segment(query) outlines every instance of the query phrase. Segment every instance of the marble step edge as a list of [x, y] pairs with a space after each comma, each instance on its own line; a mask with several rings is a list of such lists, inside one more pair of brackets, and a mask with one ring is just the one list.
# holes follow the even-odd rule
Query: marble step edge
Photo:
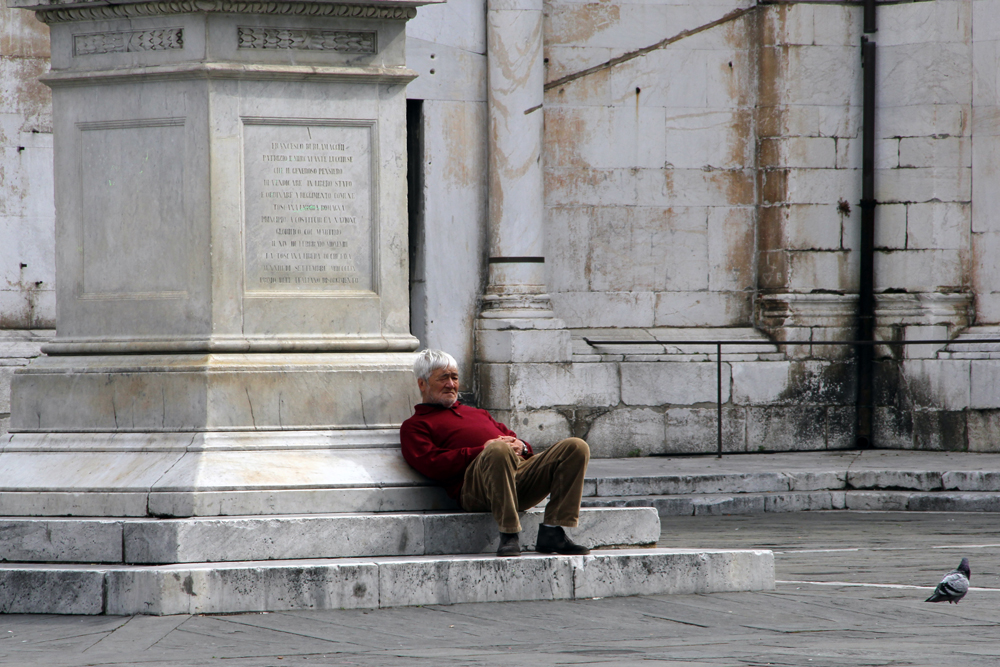
[[660, 495], [608, 498], [585, 498], [583, 504], [587, 507], [654, 507], [661, 517], [672, 516], [729, 515], [834, 510], [875, 511], [1000, 512], [1000, 492], [974, 492], [869, 490], [822, 491], [686, 495]]
[[584, 495], [588, 497], [601, 497], [728, 493], [748, 493], [794, 491], [871, 490], [960, 491], [1000, 491], [1000, 470], [945, 471], [881, 469], [877, 470], [779, 471], [633, 476], [607, 476], [588, 478], [585, 482]]
[[[69, 519], [0, 517], [0, 561], [152, 564], [227, 561], [492, 553], [498, 546], [499, 534], [493, 518], [487, 513], [448, 513], [347, 514], [223, 517], [176, 519]], [[654, 545], [661, 532], [657, 511], [648, 507], [594, 508], [581, 511], [579, 527], [567, 530], [572, 538], [591, 548]], [[532, 549], [544, 510], [532, 509], [522, 515], [522, 546]]]
[[111, 615], [221, 613], [315, 609], [369, 608], [507, 601], [571, 599], [624, 596], [774, 590], [774, 560], [771, 550], [652, 549], [595, 551], [590, 556], [522, 555], [519, 559], [478, 556], [433, 556], [146, 566], [80, 566], [0, 563], [0, 613], [107, 614]]

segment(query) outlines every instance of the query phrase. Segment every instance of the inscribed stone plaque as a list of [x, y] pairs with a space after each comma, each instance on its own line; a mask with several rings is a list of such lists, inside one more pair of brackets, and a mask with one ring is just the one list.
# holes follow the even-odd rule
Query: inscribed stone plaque
[[374, 122], [358, 121], [294, 120], [244, 118], [245, 212], [246, 292], [290, 292], [295, 293], [375, 291], [373, 254], [375, 181], [372, 154]]

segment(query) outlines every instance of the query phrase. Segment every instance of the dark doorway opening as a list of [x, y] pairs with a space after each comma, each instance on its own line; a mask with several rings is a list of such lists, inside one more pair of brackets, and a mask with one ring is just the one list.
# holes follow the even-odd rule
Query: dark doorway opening
[[424, 238], [424, 131], [423, 100], [408, 99], [406, 105], [407, 188], [409, 267], [410, 325], [411, 333], [423, 342], [426, 337], [426, 294]]

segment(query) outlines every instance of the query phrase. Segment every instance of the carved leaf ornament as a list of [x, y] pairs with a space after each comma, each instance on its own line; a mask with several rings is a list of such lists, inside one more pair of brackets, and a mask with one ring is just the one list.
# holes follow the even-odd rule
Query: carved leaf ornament
[[329, 31], [310, 29], [287, 29], [260, 27], [239, 27], [239, 48], [260, 49], [280, 49], [319, 50], [361, 54], [376, 53], [376, 31]]
[[142, 31], [96, 33], [76, 35], [74, 39], [74, 50], [76, 56], [94, 54], [183, 49], [183, 28], [167, 28]]
[[36, 17], [46, 23], [116, 19], [163, 15], [209, 12], [355, 18], [388, 20], [408, 20], [416, 17], [416, 9], [412, 7], [380, 7], [349, 5], [336, 5], [300, 2], [237, 2], [229, 0], [179, 0], [174, 1], [148, 2], [92, 7], [36, 9]]

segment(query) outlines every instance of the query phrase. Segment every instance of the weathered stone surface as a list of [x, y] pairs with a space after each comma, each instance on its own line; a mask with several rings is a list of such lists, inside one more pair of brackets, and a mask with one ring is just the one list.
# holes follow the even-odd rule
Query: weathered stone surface
[[789, 479], [789, 488], [793, 491], [813, 491], [845, 488], [847, 471], [803, 471], [786, 473]]
[[945, 361], [929, 360], [909, 360], [904, 363], [904, 372], [909, 389], [910, 400], [917, 406], [949, 410], [962, 410], [970, 405], [971, 397], [970, 375], [971, 375], [970, 361], [951, 360]]
[[417, 561], [389, 561], [379, 564], [380, 607], [432, 604], [452, 604], [468, 602], [569, 599], [573, 597], [573, 569], [569, 558], [557, 558], [537, 556], [523, 556], [516, 559], [502, 559], [494, 557], [472, 558], [442, 557]]
[[874, 511], [899, 511], [908, 509], [908, 505], [912, 492], [906, 491], [848, 491], [846, 495], [846, 509], [851, 510]]
[[92, 520], [16, 519], [0, 519], [0, 561], [82, 562], [87, 563], [123, 563], [123, 522], [110, 520]]
[[[629, 405], [688, 405], [707, 402], [715, 402], [717, 398], [716, 365], [709, 363], [621, 363], [621, 381], [622, 401]], [[728, 363], [723, 363], [722, 372], [723, 403], [729, 401], [729, 381], [730, 369]]]
[[664, 495], [690, 493], [702, 494], [725, 493], [750, 493], [770, 491], [785, 491], [789, 489], [787, 477], [779, 472], [763, 472], [757, 473], [706, 474], [700, 475], [663, 475], [652, 477], [610, 478], [598, 478], [597, 494], [602, 497], [644, 495]]
[[[707, 551], [646, 549], [597, 551], [588, 556], [549, 556], [528, 554], [508, 559], [463, 556], [316, 560], [109, 568], [105, 570], [82, 566], [74, 570], [42, 566], [0, 565], [0, 604], [7, 613], [102, 613], [122, 615], [139, 614], [215, 613], [299, 609], [366, 608], [472, 602], [561, 599], [647, 594], [769, 590], [774, 586], [773, 555], [768, 551]], [[106, 604], [101, 593], [106, 586]]]
[[[147, 494], [149, 515], [168, 517], [265, 515], [340, 512], [390, 512], [458, 509], [455, 502], [447, 496], [442, 488], [435, 486], [386, 486], [380, 487], [278, 490], [204, 491], [155, 492]], [[140, 515], [147, 515], [145, 509]]]
[[970, 365], [970, 408], [977, 409], [991, 409], [1000, 408], [1000, 361], [994, 360], [982, 360]]
[[0, 491], [0, 505], [7, 516], [69, 516], [90, 517], [97, 516], [120, 517], [137, 517], [146, 516], [148, 511], [148, 493], [110, 493], [96, 494], [85, 491], [75, 492], [4, 492]]
[[850, 489], [882, 489], [889, 490], [902, 489], [928, 491], [942, 488], [942, 473], [934, 471], [878, 470], [852, 470], [847, 473], [847, 484]]
[[[493, 518], [487, 513], [444, 512], [395, 514], [389, 513], [171, 519], [100, 520], [96, 519], [5, 519], [0, 522], [0, 560], [23, 562], [53, 562], [158, 564], [309, 559], [495, 552], [499, 536]], [[578, 528], [569, 530], [572, 538], [592, 548], [615, 546], [647, 546], [655, 543], [660, 530], [656, 512], [644, 507], [620, 509], [593, 508], [582, 511]], [[531, 550], [543, 512], [542, 508], [523, 513], [522, 547]]]
[[575, 597], [580, 598], [619, 595], [699, 593], [744, 590], [769, 590], [773, 588], [773, 554], [768, 551], [741, 551], [719, 552], [686, 550], [669, 556], [658, 554], [629, 551], [614, 553], [604, 553], [582, 557], [582, 566], [574, 571]]
[[[641, 509], [599, 509], [593, 508], [581, 512], [579, 527], [567, 530], [572, 539], [591, 548], [628, 545], [647, 545], [655, 543], [659, 529], [659, 522], [654, 512]], [[424, 516], [424, 536], [423, 553], [430, 555], [463, 553], [467, 554], [495, 552], [500, 542], [496, 524], [490, 514], [472, 514], [429, 514]], [[542, 522], [543, 510], [535, 509], [521, 514], [522, 531], [520, 541], [523, 550], [530, 550], [534, 548], [538, 527]]]
[[970, 412], [967, 419], [968, 447], [970, 452], [990, 452], [995, 451], [995, 445], [1000, 439], [1000, 410], [978, 410]]
[[124, 533], [125, 562], [137, 564], [224, 561], [244, 561], [424, 554], [424, 522], [421, 514], [389, 515], [376, 514], [318, 517], [300, 516], [296, 517], [171, 520], [133, 522], [126, 525]]
[[818, 450], [825, 449], [827, 445], [826, 424], [826, 409], [822, 407], [810, 406], [796, 408], [771, 406], [758, 408], [752, 407], [747, 410], [747, 451], [761, 451]]
[[511, 406], [519, 409], [569, 405], [602, 406], [618, 404], [619, 390], [617, 379], [617, 368], [612, 364], [573, 363], [569, 364], [519, 364], [511, 370]]
[[506, 330], [481, 330], [476, 333], [479, 348], [480, 360], [491, 362], [568, 362], [572, 358], [569, 332], [565, 330], [540, 330], [528, 331]]
[[826, 491], [815, 491], [811, 492], [764, 494], [764, 512], [792, 512], [843, 509], [844, 505], [844, 498], [842, 493], [838, 495], [834, 492]]
[[738, 362], [732, 364], [732, 381], [733, 403], [740, 405], [758, 405], [776, 402], [781, 399], [789, 384], [789, 377], [792, 367], [791, 362], [766, 362], [748, 363]]
[[[716, 409], [706, 408], [678, 408], [667, 408], [665, 415], [665, 436], [666, 452], [675, 453], [709, 453], [718, 451], [718, 414]], [[745, 452], [745, 412], [744, 408], [724, 406], [722, 422], [722, 447], [724, 452]]]
[[723, 515], [758, 514], [765, 511], [765, 499], [763, 495], [747, 494], [728, 496], [698, 496], [692, 499], [694, 515]]
[[157, 615], [300, 609], [371, 608], [379, 605], [378, 567], [372, 563], [356, 562], [306, 561], [294, 563], [243, 563], [230, 565], [168, 566], [109, 570], [107, 574], [107, 600], [105, 613], [115, 615], [150, 614]]
[[993, 493], [960, 493], [948, 492], [946, 493], [913, 493], [909, 497], [906, 509], [913, 511], [939, 511], [962, 512], [1000, 512], [1000, 495]]
[[983, 491], [1000, 492], [1000, 471], [948, 471], [941, 474], [942, 488], [948, 491], [954, 490], [959, 491]]
[[664, 429], [664, 413], [648, 408], [618, 408], [596, 418], [593, 422], [587, 434], [587, 439], [593, 457], [608, 457], [639, 456], [666, 451]]
[[7, 614], [40, 613], [57, 614], [99, 614], [103, 612], [104, 572], [99, 569], [72, 568], [40, 565], [26, 568], [0, 562], [0, 612]]

